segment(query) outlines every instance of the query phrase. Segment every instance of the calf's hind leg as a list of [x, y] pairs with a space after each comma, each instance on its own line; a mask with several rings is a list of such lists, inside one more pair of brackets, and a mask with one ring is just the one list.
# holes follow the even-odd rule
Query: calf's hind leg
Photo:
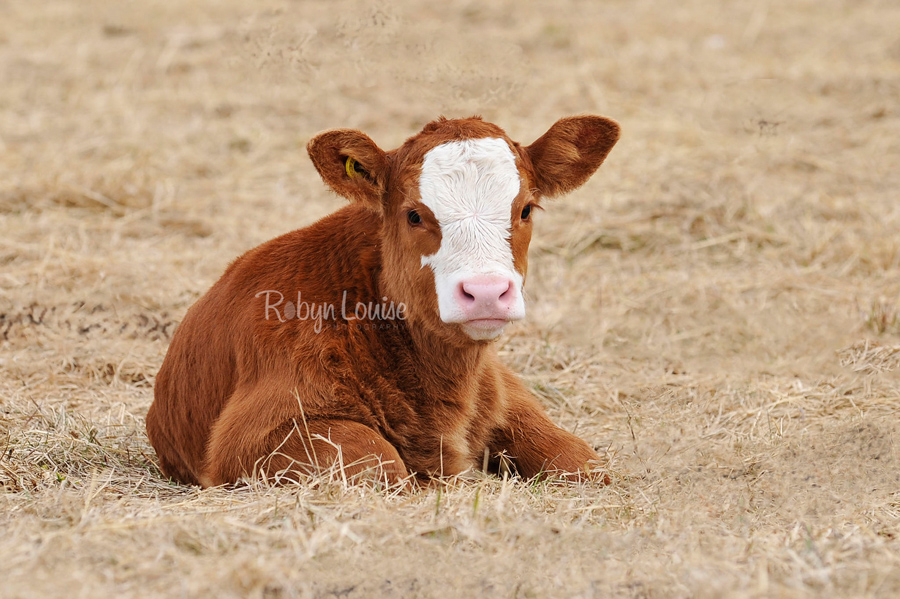
[[234, 482], [239, 478], [255, 473], [274, 482], [297, 481], [303, 475], [331, 472], [335, 476], [352, 480], [397, 484], [407, 477], [407, 470], [396, 449], [376, 431], [357, 422], [346, 420], [313, 420], [305, 422], [299, 419], [285, 422], [268, 433], [263, 440], [261, 450], [241, 456], [217, 456], [212, 445], [205, 475], [201, 481], [205, 487]]

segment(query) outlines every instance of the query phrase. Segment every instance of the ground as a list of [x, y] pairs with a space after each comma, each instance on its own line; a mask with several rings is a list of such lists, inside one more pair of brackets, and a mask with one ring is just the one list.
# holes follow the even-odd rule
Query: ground
[[[893, 597], [900, 594], [900, 200], [900, 5], [892, 1], [701, 2], [539, 0], [534, 2], [176, 1], [0, 0], [0, 596], [7, 597], [703, 597]], [[477, 114], [503, 126], [513, 138], [527, 144], [565, 114], [597, 113], [620, 121], [623, 138], [590, 183], [538, 213], [527, 286], [529, 317], [499, 341], [501, 355], [538, 394], [555, 420], [591, 443], [609, 458], [613, 484], [562, 485], [497, 478], [450, 480], [444, 487], [407, 495], [320, 481], [284, 488], [197, 489], [166, 481], [143, 429], [154, 379], [178, 320], [235, 256], [273, 236], [311, 223], [345, 203], [325, 189], [303, 151], [308, 138], [326, 127], [359, 127], [390, 149], [435, 117]]]

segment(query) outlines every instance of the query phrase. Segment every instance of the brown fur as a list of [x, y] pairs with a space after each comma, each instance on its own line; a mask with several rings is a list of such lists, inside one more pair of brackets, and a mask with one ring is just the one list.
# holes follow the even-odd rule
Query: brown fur
[[[519, 218], [525, 205], [578, 187], [596, 170], [618, 138], [618, 125], [599, 116], [562, 119], [530, 147], [520, 147], [499, 128], [476, 118], [434, 121], [395, 151], [384, 152], [360, 131], [334, 130], [319, 135], [307, 146], [312, 161], [329, 187], [356, 202], [304, 229], [285, 234], [244, 254], [230, 265], [220, 280], [189, 310], [178, 329], [157, 378], [154, 401], [147, 416], [147, 431], [165, 474], [180, 481], [206, 486], [225, 484], [255, 474], [274, 479], [318, 472], [338, 462], [345, 476], [374, 475], [393, 484], [414, 473], [419, 479], [454, 474], [482, 465], [486, 449], [493, 465], [504, 452], [521, 475], [529, 478], [543, 471], [587, 476], [598, 456], [585, 442], [551, 423], [536, 399], [498, 359], [491, 343], [471, 340], [458, 325], [447, 325], [439, 319], [433, 276], [419, 259], [440, 247], [440, 232], [433, 215], [419, 202], [418, 177], [425, 154], [436, 145], [455, 139], [494, 137], [506, 140], [515, 154], [524, 185], [513, 206], [512, 245], [516, 269], [525, 275], [532, 220]], [[356, 304], [406, 303], [405, 320], [343, 320], [340, 306], [347, 305], [351, 317]], [[335, 306], [334, 318], [323, 321], [317, 331], [315, 319], [288, 318], [305, 302], [310, 306]], [[279, 307], [266, 309], [267, 296], [275, 303], [277, 294], [257, 295], [270, 290], [284, 295]], [[411, 208], [422, 216], [422, 225], [411, 226], [406, 217]], [[355, 176], [348, 176], [344, 163], [349, 156], [359, 164]]]

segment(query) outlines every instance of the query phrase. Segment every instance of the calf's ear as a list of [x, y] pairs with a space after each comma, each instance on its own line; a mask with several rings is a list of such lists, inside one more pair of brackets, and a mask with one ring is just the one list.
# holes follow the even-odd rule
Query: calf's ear
[[314, 137], [307, 145], [308, 154], [324, 182], [337, 193], [347, 198], [361, 203], [377, 211], [382, 210], [382, 198], [386, 187], [387, 169], [388, 165], [385, 153], [365, 134], [358, 130], [346, 129], [337, 129], [323, 132]]
[[574, 190], [586, 182], [602, 163], [619, 138], [620, 127], [617, 123], [607, 118], [596, 116], [580, 116], [560, 119], [541, 137], [525, 149], [531, 160], [536, 177], [536, 183], [541, 195], [551, 197]]

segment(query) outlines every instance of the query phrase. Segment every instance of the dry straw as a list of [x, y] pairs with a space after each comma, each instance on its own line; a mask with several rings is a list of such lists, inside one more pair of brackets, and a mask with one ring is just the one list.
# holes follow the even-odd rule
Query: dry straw
[[[532, 2], [189, 2], [61, 2], [0, 4], [0, 597], [736, 597], [893, 597], [900, 594], [898, 396], [900, 286], [899, 7], [892, 2]], [[326, 192], [301, 150], [309, 136], [329, 126], [361, 127], [385, 147], [393, 147], [436, 115], [482, 114], [528, 143], [562, 115], [597, 112], [620, 120], [624, 137], [586, 188], [549, 204], [538, 219], [528, 280], [529, 319], [501, 342], [500, 355], [528, 381], [555, 419], [608, 454], [613, 483], [607, 487], [467, 476], [414, 493], [343, 482], [339, 472], [276, 488], [253, 480], [234, 489], [191, 489], [162, 480], [142, 426], [156, 373], [179, 318], [235, 256], [268, 238], [311, 222], [343, 203]]]

